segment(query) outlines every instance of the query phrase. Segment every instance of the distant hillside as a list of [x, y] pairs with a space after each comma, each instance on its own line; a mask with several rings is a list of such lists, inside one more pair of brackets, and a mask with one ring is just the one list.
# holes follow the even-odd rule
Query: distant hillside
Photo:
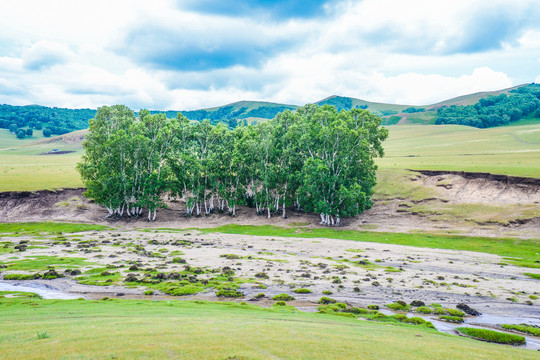
[[[534, 122], [540, 117], [539, 106], [535, 105], [534, 96], [540, 101], [540, 86], [535, 84], [526, 84], [496, 91], [475, 93], [454, 98], [430, 105], [418, 106], [371, 102], [355, 98], [334, 95], [314, 103], [320, 105], [334, 105], [338, 110], [365, 109], [382, 117], [384, 125], [405, 124], [434, 124], [439, 123], [460, 124], [479, 127], [495, 126], [519, 121]], [[21, 139], [33, 137], [33, 130], [46, 137], [65, 134], [70, 132], [87, 128], [89, 119], [94, 118], [96, 110], [90, 109], [78, 109], [52, 108], [36, 105], [22, 106], [0, 105], [0, 128], [7, 129], [15, 136]], [[196, 110], [181, 111], [187, 118], [193, 121], [208, 119], [214, 124], [222, 122], [233, 128], [242, 120], [250, 124], [274, 118], [277, 114], [287, 109], [292, 110], [298, 109], [298, 105], [285, 104], [257, 101], [241, 101], [221, 106]], [[179, 110], [151, 110], [152, 114], [164, 112], [168, 118], [175, 118]], [[496, 98], [497, 106], [482, 106], [491, 102], [485, 98]], [[525, 92], [530, 94], [525, 96]]]

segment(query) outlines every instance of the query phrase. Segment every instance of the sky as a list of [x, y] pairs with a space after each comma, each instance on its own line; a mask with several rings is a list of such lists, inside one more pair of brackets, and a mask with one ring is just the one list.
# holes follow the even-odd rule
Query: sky
[[0, 30], [0, 103], [16, 105], [34, 104], [73, 108], [95, 108], [105, 105], [124, 104], [134, 109], [189, 110], [222, 105], [242, 100], [253, 100], [302, 105], [334, 95], [347, 96], [371, 101], [415, 105], [425, 105], [466, 94], [505, 88], [525, 83], [540, 81], [540, 0], [366, 0], [358, 1], [176, 0], [105, 0], [2, 0]]

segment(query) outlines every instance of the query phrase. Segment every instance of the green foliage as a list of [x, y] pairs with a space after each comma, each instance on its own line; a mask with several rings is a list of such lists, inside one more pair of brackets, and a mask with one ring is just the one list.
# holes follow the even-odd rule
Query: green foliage
[[152, 290], [146, 290], [145, 292], [144, 290], [144, 295], [151, 296], [149, 295], [154, 295], [154, 291]]
[[330, 304], [334, 304], [337, 303], [337, 300], [327, 297], [321, 297], [318, 302], [320, 304], [326, 305]]
[[290, 301], [295, 300], [295, 298], [288, 294], [284, 293], [276, 295], [272, 298], [272, 300], [283, 301]]
[[480, 99], [477, 104], [465, 106], [458, 106], [454, 105], [447, 108], [439, 108], [436, 124], [455, 124], [472, 126], [482, 128], [504, 125], [517, 121], [537, 111], [540, 107], [540, 85], [535, 83], [510, 91], [509, 94], [503, 94]]
[[424, 306], [421, 306], [416, 308], [416, 312], [424, 314], [429, 314], [433, 313], [433, 310], [428, 307]]
[[464, 334], [472, 337], [476, 339], [480, 339], [485, 341], [504, 344], [517, 345], [521, 345], [525, 344], [525, 337], [517, 335], [498, 332], [493, 330], [474, 328], [463, 327], [459, 327], [455, 329]]
[[459, 317], [464, 317], [465, 315], [465, 313], [460, 310], [451, 308], [445, 308], [445, 310], [449, 315]]
[[167, 190], [186, 201], [186, 216], [210, 215], [214, 211], [227, 212], [234, 217], [237, 205], [246, 204], [255, 208], [257, 214], [281, 213], [286, 217], [286, 207], [293, 205], [306, 211], [320, 214], [322, 225], [340, 225], [340, 218], [354, 216], [371, 207], [376, 168], [373, 158], [384, 155], [381, 143], [387, 138], [387, 130], [380, 127], [382, 119], [364, 110], [338, 111], [332, 106], [305, 105], [294, 113], [288, 110], [278, 114], [273, 120], [251, 126], [242, 125], [230, 130], [222, 124], [214, 125], [208, 120], [191, 123], [179, 112], [176, 119], [170, 120], [163, 114], [151, 115], [148, 111], [140, 110], [138, 119], [128, 107], [117, 105], [98, 109], [95, 118], [90, 121], [90, 128], [83, 144], [86, 151], [77, 167], [87, 188], [86, 196], [107, 207], [110, 216], [139, 215], [146, 207], [149, 219], [155, 219], [157, 208], [164, 206], [160, 196]]
[[47, 333], [48, 332], [44, 332], [40, 333], [38, 331], [37, 335], [37, 339], [46, 339], [50, 337]]
[[309, 289], [303, 288], [300, 288], [292, 290], [294, 292], [298, 294], [306, 294], [311, 293], [313, 292]]
[[425, 110], [425, 108], [422, 108], [410, 107], [405, 109], [401, 112], [406, 113], [411, 113], [424, 112]]
[[216, 294], [217, 297], [223, 297], [236, 298], [244, 296], [244, 294], [233, 289], [222, 289], [216, 292]]
[[[0, 105], [0, 128], [4, 128], [8, 129], [22, 139], [26, 136], [32, 136], [31, 128], [39, 130], [46, 128], [43, 132], [44, 136], [59, 135], [78, 130], [87, 128], [88, 124], [88, 120], [95, 116], [96, 111], [89, 109], [79, 109], [53, 108], [35, 105], [25, 106]], [[30, 128], [23, 133], [20, 137], [15, 129], [25, 127]]]
[[396, 303], [387, 304], [386, 306], [391, 309], [397, 311], [404, 311], [408, 310], [409, 306], [407, 304], [395, 302]]
[[439, 318], [441, 320], [452, 323], [463, 323], [464, 321], [462, 317], [456, 316], [441, 315]]
[[535, 336], [540, 337], [540, 328], [535, 326], [532, 326], [524, 324], [501, 324], [502, 328], [510, 330], [513, 330], [528, 334]]

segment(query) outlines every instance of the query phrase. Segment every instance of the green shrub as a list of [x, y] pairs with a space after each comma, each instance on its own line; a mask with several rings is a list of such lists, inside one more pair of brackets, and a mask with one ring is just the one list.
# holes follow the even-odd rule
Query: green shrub
[[258, 294], [254, 296], [254, 298], [259, 299], [264, 298], [266, 295], [263, 293], [258, 293]]
[[408, 305], [406, 304], [404, 305], [400, 303], [396, 302], [395, 303], [387, 304], [386, 306], [391, 309], [395, 311], [405, 311], [408, 309]]
[[368, 310], [364, 308], [354, 307], [349, 308], [344, 310], [346, 312], [352, 313], [357, 315], [362, 314], [368, 314]]
[[436, 303], [432, 303], [430, 306], [434, 308], [440, 308], [443, 306], [440, 304]]
[[441, 307], [436, 307], [433, 309], [433, 313], [437, 315], [445, 315], [447, 313], [445, 309]]
[[416, 311], [419, 313], [425, 314], [429, 314], [433, 313], [433, 310], [425, 306], [421, 306], [416, 309]]
[[154, 293], [154, 291], [152, 290], [146, 290], [145, 292], [144, 290], [144, 295], [153, 295]]
[[367, 308], [371, 310], [379, 310], [379, 306], [377, 305], [375, 305], [371, 304], [373, 305], [368, 305]]
[[465, 313], [457, 309], [447, 308], [445, 309], [448, 314], [452, 316], [456, 316], [463, 317], [465, 316]]
[[46, 339], [50, 337], [47, 333], [48, 332], [39, 333], [38, 331], [37, 335], [37, 339]]
[[531, 300], [535, 300], [538, 299], [538, 296], [534, 295], [529, 295], [529, 297]]
[[444, 315], [439, 317], [440, 320], [451, 323], [463, 323], [464, 321], [462, 317], [454, 316], [448, 316]]
[[403, 322], [418, 325], [425, 324], [428, 322], [422, 318], [418, 317], [410, 317], [412, 318], [407, 318], [403, 320]]
[[186, 263], [186, 260], [179, 257], [176, 257], [172, 259], [172, 261], [173, 263], [184, 264]]
[[520, 345], [525, 344], [525, 337], [517, 335], [498, 332], [493, 330], [475, 328], [461, 327], [455, 329], [463, 334], [470, 336], [476, 339], [480, 339], [485, 341], [504, 344], [516, 345]]
[[222, 289], [218, 291], [217, 290], [216, 296], [219, 297], [223, 297], [236, 298], [244, 296], [244, 294], [233, 289]]
[[540, 337], [540, 328], [537, 327], [524, 324], [518, 324], [520, 325], [514, 324], [504, 324], [500, 326], [505, 329], [512, 330], [513, 330], [533, 335], [534, 336]]
[[284, 301], [278, 301], [273, 305], [276, 306], [286, 306], [286, 302]]
[[325, 297], [321, 297], [318, 302], [320, 304], [333, 304], [337, 303], [337, 300], [331, 298]]
[[290, 301], [295, 300], [295, 298], [288, 294], [284, 293], [276, 295], [271, 299], [275, 300], [282, 301]]
[[311, 293], [313, 292], [309, 289], [303, 288], [299, 288], [292, 291], [298, 294], [306, 294]]
[[323, 293], [325, 295], [332, 295], [333, 293], [332, 292], [328, 290], [324, 290]]
[[29, 280], [38, 279], [42, 276], [41, 275], [36, 273], [37, 274], [7, 274], [4, 276], [4, 280]]

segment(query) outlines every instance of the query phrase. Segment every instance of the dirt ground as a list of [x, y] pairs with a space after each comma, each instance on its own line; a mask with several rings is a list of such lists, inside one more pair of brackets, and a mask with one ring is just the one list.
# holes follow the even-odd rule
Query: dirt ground
[[[470, 173], [448, 173], [426, 172], [426, 174], [418, 173], [412, 180], [434, 191], [436, 197], [416, 201], [415, 204], [434, 202], [445, 204], [487, 204], [494, 206], [521, 205], [537, 210], [538, 216], [530, 216], [525, 219], [504, 224], [493, 222], [470, 222], [466, 218], [450, 221], [407, 210], [409, 199], [393, 198], [376, 201], [373, 208], [356, 217], [344, 219], [342, 229], [394, 232], [433, 232], [474, 236], [536, 238], [540, 237], [540, 180], [508, 177], [500, 177], [488, 174], [471, 177]], [[232, 221], [230, 216], [223, 214], [188, 218], [184, 216], [185, 207], [183, 201], [171, 200], [166, 201], [167, 208], [158, 210], [156, 222], [149, 222], [144, 215], [138, 219], [126, 219], [118, 221], [106, 219], [107, 213], [105, 209], [84, 198], [84, 189], [66, 189], [57, 191], [15, 192], [0, 193], [0, 218], [7, 222], [30, 221], [60, 221], [111, 224], [122, 229], [135, 229], [143, 227], [170, 227], [177, 228], [200, 227], [213, 227], [233, 223], [245, 225], [270, 225], [285, 226], [296, 223], [308, 223], [310, 227], [318, 227], [319, 217], [314, 214], [307, 214], [288, 209], [286, 220], [276, 213], [269, 219], [265, 216], [256, 216], [253, 208], [241, 207], [237, 210], [237, 215]]]

